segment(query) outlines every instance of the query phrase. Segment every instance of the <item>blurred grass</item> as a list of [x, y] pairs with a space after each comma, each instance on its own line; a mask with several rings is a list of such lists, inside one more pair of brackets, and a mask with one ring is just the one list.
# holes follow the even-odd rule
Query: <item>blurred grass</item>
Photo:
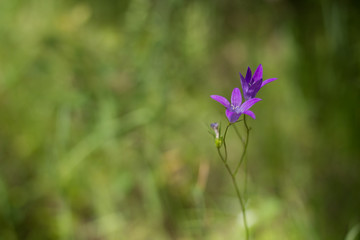
[[[254, 109], [258, 119], [250, 122], [252, 129], [249, 154], [249, 192], [248, 211], [253, 239], [339, 239], [352, 237], [359, 221], [359, 132], [360, 113], [356, 106], [360, 98], [359, 63], [360, 49], [357, 17], [360, 7], [356, 1], [243, 1], [154, 1], [138, 0], [116, 1], [16, 1], [5, 0], [0, 3], [0, 239], [240, 239], [243, 235], [240, 210], [228, 177], [217, 157], [211, 136], [207, 133], [209, 123], [216, 121], [225, 122], [223, 109], [208, 97], [211, 93], [229, 97], [232, 87], [239, 86], [238, 72], [263, 63], [265, 78], [278, 77], [277, 81], [266, 86], [259, 94], [263, 100]], [[234, 132], [229, 132], [230, 159], [235, 162], [241, 151]]]

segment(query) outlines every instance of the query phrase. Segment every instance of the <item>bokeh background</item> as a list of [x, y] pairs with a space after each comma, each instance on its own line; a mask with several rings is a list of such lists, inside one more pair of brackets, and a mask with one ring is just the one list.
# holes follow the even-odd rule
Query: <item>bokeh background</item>
[[[1, 0], [0, 5], [0, 239], [161, 239], [242, 239], [244, 235], [240, 209], [230, 178], [217, 155], [213, 138], [208, 132], [210, 123], [216, 121], [226, 124], [223, 107], [208, 96], [217, 94], [229, 97], [233, 88], [240, 86], [238, 71], [245, 73], [247, 65], [254, 69], [261, 63], [264, 68], [264, 79], [278, 77], [276, 81], [263, 88], [257, 95], [264, 100], [252, 107], [258, 119], [248, 121], [252, 128], [248, 155], [247, 207], [252, 239], [266, 240], [291, 239], [360, 239], [357, 233], [360, 229], [360, 78], [360, 1], [291, 0], [213, 1], [167, 0], [103, 0], [63, 0]], [[242, 148], [233, 130], [228, 134], [229, 160], [232, 165], [239, 159]], [[239, 182], [242, 186], [244, 178], [240, 177]]]

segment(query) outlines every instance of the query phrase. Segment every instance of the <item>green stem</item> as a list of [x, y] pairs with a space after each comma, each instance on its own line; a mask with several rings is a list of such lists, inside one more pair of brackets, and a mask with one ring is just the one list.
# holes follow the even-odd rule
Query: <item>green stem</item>
[[218, 153], [224, 164], [227, 170], [231, 177], [234, 187], [236, 191], [237, 196], [241, 207], [243, 218], [246, 235], [246, 240], [250, 239], [249, 238], [249, 230], [247, 222], [246, 212], [244, 203], [237, 183], [236, 180], [235, 174], [233, 174], [228, 164], [222, 155], [219, 148], [218, 149]]
[[[224, 164], [224, 165], [231, 177], [233, 182], [234, 187], [236, 191], [237, 196], [241, 207], [243, 218], [246, 235], [246, 240], [250, 239], [249, 238], [249, 230], [247, 222], [246, 212], [245, 207], [238, 185], [236, 181], [236, 172], [234, 173], [233, 174], [227, 162], [227, 155], [226, 140], [226, 136], [229, 126], [230, 128], [231, 123], [229, 123], [226, 128], [225, 130], [223, 139], [224, 143], [225, 157], [221, 154], [220, 148], [217, 148], [219, 156]], [[245, 145], [246, 146], [247, 148], [247, 145]], [[246, 147], [245, 149], [246, 152]]]
[[[248, 161], [246, 157], [245, 159], [245, 176], [244, 185], [245, 183], [244, 190], [244, 196], [246, 202], [248, 200], [246, 200], [247, 198], [247, 184], [248, 176], [247, 178], [248, 166]], [[248, 136], [247, 139], [249, 136], [250, 128], [248, 126], [246, 121], [246, 117], [244, 114], [244, 124], [246, 128]]]
[[235, 170], [234, 175], [236, 175], [239, 170], [242, 163], [245, 157], [248, 145], [249, 139], [249, 135], [250, 129], [247, 124], [246, 122], [246, 118], [244, 113], [244, 124], [246, 128], [246, 139], [243, 153], [242, 154], [241, 158]]
[[240, 140], [243, 144], [244, 145], [245, 145], [245, 141], [244, 140], [241, 136], [239, 131], [236, 126], [237, 125], [233, 125], [236, 133]]
[[245, 206], [240, 193], [239, 188], [236, 182], [235, 176], [231, 174], [232, 179], [237, 195], [241, 206], [244, 224], [245, 229], [246, 233], [246, 240], [250, 239], [249, 238], [249, 231], [247, 223], [247, 219], [246, 215]]
[[223, 140], [224, 144], [225, 156], [225, 163], [227, 160], [227, 152], [226, 139], [226, 135], [229, 128], [231, 124], [232, 123], [229, 123], [226, 128], [224, 134]]
[[[247, 195], [247, 171], [248, 165], [247, 158], [245, 158], [245, 164], [244, 162], [245, 166], [245, 172], [244, 189], [244, 197], [246, 203]], [[233, 126], [236, 132], [236, 133], [243, 145], [245, 148], [245, 141], [242, 137], [236, 125], [234, 124]], [[245, 126], [247, 127], [247, 123], [244, 124], [246, 124]]]
[[248, 166], [248, 162], [246, 158], [245, 160], [245, 168], [244, 172], [245, 170], [244, 183], [244, 197], [246, 203], [247, 201], [247, 180], [248, 176], [247, 178]]

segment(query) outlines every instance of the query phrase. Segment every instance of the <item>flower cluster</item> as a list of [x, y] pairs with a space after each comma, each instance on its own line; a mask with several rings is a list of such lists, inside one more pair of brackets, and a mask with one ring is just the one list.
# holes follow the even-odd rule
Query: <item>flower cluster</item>
[[250, 67], [248, 67], [245, 79], [241, 73], [239, 73], [240, 75], [241, 84], [245, 100], [242, 104], [242, 96], [239, 88], [234, 88], [231, 97], [231, 103], [224, 97], [217, 95], [211, 95], [211, 98], [217, 101], [223, 105], [226, 109], [226, 115], [230, 123], [236, 122], [242, 114], [246, 114], [255, 119], [255, 114], [249, 110], [256, 102], [261, 101], [261, 99], [255, 97], [259, 90], [266, 84], [276, 80], [276, 78], [266, 79], [268, 80], [263, 81], [263, 69], [261, 63], [257, 68], [253, 75], [252, 75]]

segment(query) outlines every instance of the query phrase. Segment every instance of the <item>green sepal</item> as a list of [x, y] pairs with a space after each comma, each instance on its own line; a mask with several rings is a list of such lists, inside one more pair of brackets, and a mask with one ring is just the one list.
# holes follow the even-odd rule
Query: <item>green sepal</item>
[[215, 144], [217, 148], [220, 148], [221, 147], [223, 142], [223, 138], [221, 136], [220, 138], [216, 138], [215, 140]]

